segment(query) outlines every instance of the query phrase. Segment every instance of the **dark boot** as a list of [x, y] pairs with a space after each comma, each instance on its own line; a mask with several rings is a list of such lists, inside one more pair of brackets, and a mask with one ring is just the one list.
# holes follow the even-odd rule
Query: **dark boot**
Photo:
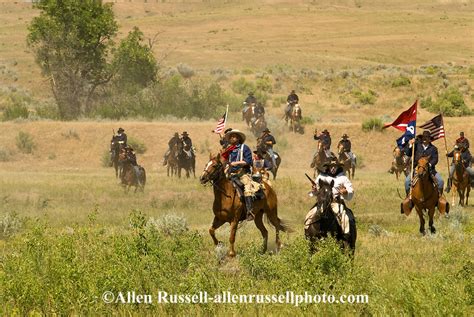
[[448, 179], [445, 191], [448, 193], [449, 193], [452, 185], [452, 181], [451, 178], [448, 178]]
[[247, 216], [247, 221], [251, 221], [254, 220], [253, 205], [253, 200], [251, 196], [248, 196], [244, 197], [245, 201]]

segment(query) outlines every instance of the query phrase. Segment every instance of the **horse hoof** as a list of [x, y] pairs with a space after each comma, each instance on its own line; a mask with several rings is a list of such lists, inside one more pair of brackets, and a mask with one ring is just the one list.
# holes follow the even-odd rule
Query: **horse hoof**
[[436, 232], [436, 231], [435, 227], [431, 227], [430, 230], [431, 234], [435, 234]]
[[235, 255], [236, 255], [234, 251], [229, 251], [228, 254], [229, 257], [235, 257]]

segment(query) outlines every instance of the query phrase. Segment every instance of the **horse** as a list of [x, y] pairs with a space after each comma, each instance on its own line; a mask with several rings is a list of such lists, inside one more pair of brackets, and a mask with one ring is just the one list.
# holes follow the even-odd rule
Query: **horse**
[[[468, 205], [468, 199], [470, 191], [470, 177], [464, 165], [464, 163], [461, 157], [461, 151], [454, 151], [453, 155], [453, 159], [454, 171], [452, 179], [452, 184], [456, 189], [452, 191], [452, 204], [454, 207], [455, 201], [455, 194], [457, 190], [459, 197], [459, 203], [461, 206]], [[465, 203], [463, 202], [465, 197]]]
[[395, 147], [393, 151], [393, 158], [392, 165], [389, 171], [391, 173], [395, 173], [397, 181], [399, 178], [399, 174], [400, 176], [403, 172], [406, 177], [408, 175], [409, 171], [408, 163], [409, 161], [403, 152], [399, 147]]
[[122, 141], [118, 141], [113, 137], [110, 144], [110, 166], [113, 166], [115, 170], [116, 178], [118, 178], [122, 176], [122, 166], [119, 161], [119, 156], [120, 152], [124, 146], [124, 142]]
[[254, 119], [255, 111], [255, 106], [257, 106], [253, 103], [249, 105], [248, 106], [247, 111], [243, 112], [243, 120], [245, 120], [248, 127], [251, 127], [251, 122], [253, 117]]
[[181, 169], [184, 169], [186, 173], [186, 177], [190, 179], [190, 174], [192, 171], [194, 178], [196, 177], [195, 172], [195, 157], [193, 153], [191, 153], [192, 149], [188, 146], [178, 146], [178, 154], [177, 158], [178, 164], [177, 169], [178, 173], [178, 177], [181, 178]]
[[143, 193], [146, 182], [146, 174], [145, 170], [142, 166], [138, 166], [139, 170], [139, 174], [138, 179], [133, 166], [127, 158], [127, 149], [123, 148], [119, 155], [119, 159], [123, 167], [122, 175], [121, 179], [122, 181], [122, 185], [124, 188], [125, 192], [129, 192], [131, 186], [135, 186], [135, 194], [139, 188]]
[[343, 169], [344, 173], [346, 173], [349, 179], [353, 179], [354, 177], [356, 165], [355, 160], [356, 162], [356, 159], [354, 155], [354, 160], [352, 160], [348, 153], [344, 151], [344, 147], [341, 143], [338, 147], [338, 159], [343, 165]]
[[304, 129], [301, 123], [302, 116], [301, 109], [299, 105], [300, 104], [295, 104], [295, 105], [290, 113], [290, 131], [297, 133], [304, 134]]
[[168, 176], [178, 175], [178, 163], [179, 165], [178, 159], [178, 155], [179, 151], [178, 146], [177, 144], [174, 144], [170, 150], [170, 152], [167, 159], [167, 176], [170, 177]]
[[[429, 157], [424, 156], [419, 159], [412, 182], [411, 199], [419, 217], [420, 223], [420, 228], [419, 230], [422, 235], [426, 235], [425, 226], [425, 221], [423, 211], [427, 210], [428, 212], [430, 233], [434, 234], [436, 230], [433, 224], [433, 219], [436, 205], [441, 214], [449, 213], [449, 203], [440, 195], [436, 184], [436, 180], [432, 180], [429, 164]], [[401, 208], [403, 213], [408, 216], [411, 212], [412, 208], [409, 201], [405, 202], [402, 202]]]
[[314, 168], [314, 175], [315, 179], [316, 177], [319, 173], [319, 172], [323, 170], [323, 164], [328, 161], [330, 157], [327, 156], [326, 151], [321, 141], [318, 142], [318, 147], [316, 155], [313, 158], [313, 160], [310, 166], [310, 168]]
[[349, 235], [345, 236], [341, 228], [331, 207], [331, 205], [334, 201], [332, 189], [334, 185], [334, 180], [329, 183], [321, 179], [319, 181], [319, 189], [316, 193], [317, 202], [311, 209], [316, 208], [315, 214], [310, 219], [309, 223], [305, 223], [305, 237], [310, 243], [310, 248], [311, 252], [315, 251], [314, 243], [318, 240], [331, 236], [341, 243], [341, 249], [349, 251], [352, 256], [354, 255], [357, 236], [356, 222], [352, 212], [350, 209], [346, 208], [346, 213], [349, 218]]
[[278, 170], [281, 163], [281, 156], [276, 152], [274, 152], [275, 157], [276, 155], [275, 161], [275, 165], [277, 166], [273, 166], [273, 162], [268, 152], [265, 152], [264, 156], [263, 157], [265, 161], [270, 162], [270, 163], [272, 166], [272, 168], [270, 170], [273, 176], [273, 180], [275, 180], [277, 175]]
[[[238, 193], [231, 181], [227, 179], [224, 169], [225, 159], [218, 154], [214, 155], [210, 154], [208, 163], [206, 164], [200, 179], [201, 184], [212, 183], [214, 195], [213, 209], [214, 217], [209, 233], [216, 247], [220, 243], [215, 236], [215, 231], [225, 223], [230, 223], [230, 235], [229, 239], [230, 247], [228, 253], [229, 257], [234, 257], [236, 253], [234, 246], [237, 229], [239, 222], [246, 219], [245, 204], [241, 202]], [[265, 214], [270, 223], [276, 230], [276, 240], [277, 252], [281, 247], [281, 242], [279, 236], [279, 231], [288, 232], [292, 231], [287, 224], [278, 217], [277, 208], [277, 197], [275, 191], [267, 182], [263, 181], [263, 185], [264, 199], [254, 201], [253, 210], [255, 214], [255, 225], [260, 231], [263, 238], [263, 253], [267, 251], [268, 232], [263, 223], [263, 215]]]
[[251, 130], [255, 137], [258, 137], [267, 126], [267, 124], [264, 115], [262, 115], [257, 118], [251, 124]]

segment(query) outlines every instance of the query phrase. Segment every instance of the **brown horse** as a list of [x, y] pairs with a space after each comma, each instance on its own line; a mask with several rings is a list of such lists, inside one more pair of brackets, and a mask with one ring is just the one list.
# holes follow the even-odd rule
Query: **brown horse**
[[338, 158], [339, 162], [343, 164], [343, 169], [344, 173], [346, 173], [349, 179], [353, 179], [354, 177], [356, 165], [354, 160], [356, 159], [352, 160], [348, 153], [344, 151], [344, 147], [341, 143], [338, 147]]
[[[426, 234], [425, 229], [425, 222], [423, 214], [423, 211], [427, 210], [428, 212], [430, 232], [435, 234], [436, 230], [433, 224], [433, 219], [436, 206], [442, 215], [449, 212], [449, 205], [444, 198], [439, 194], [436, 181], [432, 179], [431, 173], [429, 169], [429, 157], [422, 157], [418, 160], [418, 164], [416, 168], [415, 175], [412, 180], [412, 185], [411, 199], [418, 214], [420, 221], [420, 233], [424, 235]], [[412, 207], [408, 205], [411, 203], [408, 200], [407, 204], [402, 203], [402, 210], [407, 216], [410, 214]]]
[[250, 104], [245, 112], [243, 112], [243, 121], [244, 119], [248, 127], [251, 127], [251, 121], [252, 119], [255, 115], [255, 103], [251, 103], [253, 104]]
[[118, 141], [114, 136], [111, 141], [110, 148], [110, 166], [113, 166], [115, 170], [116, 178], [121, 178], [122, 174], [122, 167], [120, 163], [119, 162], [119, 156], [120, 152], [124, 147], [124, 142], [122, 141]]
[[470, 191], [470, 178], [466, 168], [465, 169], [464, 163], [461, 157], [461, 151], [454, 151], [453, 155], [454, 175], [453, 173], [452, 183], [455, 188], [452, 192], [452, 204], [454, 207], [455, 201], [455, 194], [457, 190], [459, 197], [459, 204], [464, 207], [464, 197], [465, 199], [465, 205], [468, 205], [468, 199]]
[[[238, 223], [245, 219], [245, 206], [241, 201], [238, 194], [231, 181], [226, 178], [224, 167], [225, 161], [218, 153], [216, 156], [210, 155], [210, 161], [206, 164], [200, 179], [201, 184], [205, 184], [209, 182], [213, 185], [214, 193], [214, 200], [213, 205], [214, 219], [209, 232], [216, 246], [220, 243], [216, 238], [215, 231], [225, 223], [228, 222], [231, 228], [229, 241], [230, 245], [228, 255], [232, 257], [236, 255], [234, 247], [235, 239]], [[276, 228], [276, 241], [277, 251], [281, 246], [279, 235], [279, 231], [289, 232], [290, 228], [278, 217], [277, 210], [277, 197], [275, 192], [271, 186], [263, 181], [265, 198], [254, 202], [255, 224], [262, 234], [263, 240], [263, 252], [267, 251], [268, 232], [263, 223], [263, 215], [266, 214], [268, 221]]]
[[178, 146], [177, 144], [174, 144], [170, 151], [169, 155], [167, 159], [167, 176], [170, 177], [168, 176], [178, 175], [178, 163], [179, 165], [178, 159], [178, 155], [179, 151]]
[[130, 162], [127, 158], [127, 148], [123, 148], [119, 155], [119, 160], [123, 166], [123, 170], [121, 179], [125, 192], [129, 192], [131, 186], [135, 186], [135, 194], [139, 188], [143, 193], [146, 182], [146, 173], [144, 167], [138, 166], [139, 170], [139, 174], [138, 179], [135, 172], [135, 168]]
[[389, 171], [389, 173], [395, 173], [397, 181], [399, 179], [399, 175], [403, 173], [407, 176], [409, 172], [408, 161], [409, 163], [409, 161], [399, 147], [395, 147], [393, 151], [393, 158], [392, 165]]
[[313, 158], [313, 160], [310, 166], [312, 168], [314, 168], [314, 176], [316, 179], [316, 177], [323, 169], [323, 165], [327, 160], [328, 162], [329, 158], [326, 153], [323, 146], [322, 142], [318, 142], [318, 149], [316, 154]]
[[258, 137], [267, 126], [267, 124], [264, 115], [262, 115], [255, 119], [251, 126], [251, 130], [254, 135], [254, 136]]
[[297, 104], [296, 104], [290, 113], [290, 131], [297, 133], [304, 134], [304, 129], [302, 125], [301, 124], [302, 116], [301, 107]]

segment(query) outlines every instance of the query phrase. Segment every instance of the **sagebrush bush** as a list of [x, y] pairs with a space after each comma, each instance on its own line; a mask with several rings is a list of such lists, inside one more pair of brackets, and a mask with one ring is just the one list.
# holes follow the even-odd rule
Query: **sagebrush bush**
[[58, 106], [54, 103], [51, 102], [47, 103], [47, 102], [37, 106], [35, 110], [38, 117], [45, 119], [59, 120], [61, 118], [60, 115]]
[[412, 84], [411, 83], [410, 79], [404, 76], [400, 76], [400, 77], [394, 79], [391, 84], [392, 88], [404, 86], [408, 86]]
[[354, 90], [353, 89], [352, 94], [361, 104], [374, 104], [376, 101], [377, 94], [374, 91], [370, 90], [367, 92], [363, 92], [359, 90]]
[[245, 95], [256, 90], [256, 87], [254, 83], [246, 80], [244, 77], [240, 77], [239, 79], [235, 80], [231, 83], [231, 89], [236, 93]]
[[32, 135], [27, 132], [20, 131], [16, 138], [16, 145], [17, 147], [22, 153], [31, 154], [36, 147]]
[[111, 167], [111, 157], [110, 152], [109, 150], [105, 150], [102, 155], [101, 158], [101, 166], [106, 168]]
[[458, 88], [454, 87], [450, 87], [439, 94], [437, 100], [434, 100], [430, 97], [421, 100], [420, 106], [424, 108], [433, 113], [440, 113], [446, 116], [451, 117], [471, 115], [473, 111], [465, 104], [463, 95]]
[[5, 110], [3, 113], [3, 120], [7, 121], [8, 120], [12, 120], [20, 118], [27, 119], [29, 116], [29, 112], [28, 107], [24, 104], [11, 104], [5, 108]]
[[5, 162], [10, 161], [12, 154], [8, 149], [1, 147], [0, 148], [0, 162]]
[[383, 125], [383, 123], [381, 119], [379, 118], [370, 118], [368, 119], [363, 121], [362, 125], [362, 129], [364, 132], [375, 131], [382, 131]]
[[3, 239], [11, 237], [21, 229], [23, 222], [19, 217], [17, 213], [15, 212], [8, 212], [0, 216], [0, 239]]

